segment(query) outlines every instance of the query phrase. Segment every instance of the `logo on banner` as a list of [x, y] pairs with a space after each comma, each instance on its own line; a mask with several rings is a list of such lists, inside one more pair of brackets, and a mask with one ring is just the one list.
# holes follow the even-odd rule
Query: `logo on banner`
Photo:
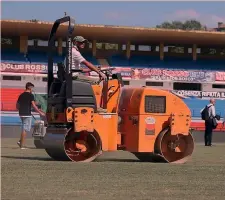
[[215, 80], [218, 81], [225, 81], [225, 72], [216, 72], [216, 75]]
[[[45, 64], [22, 64], [6, 63], [1, 63], [0, 71], [3, 72], [21, 73], [32, 73], [43, 74], [47, 73], [47, 65]], [[55, 73], [57, 69], [57, 65], [53, 65], [53, 70]]]
[[146, 79], [156, 81], [182, 81], [193, 82], [191, 81], [200, 82], [210, 82], [215, 81], [215, 73], [210, 71], [187, 70], [174, 70], [151, 68], [146, 68], [144, 69], [134, 69], [133, 72], [133, 77], [131, 78], [138, 79]]

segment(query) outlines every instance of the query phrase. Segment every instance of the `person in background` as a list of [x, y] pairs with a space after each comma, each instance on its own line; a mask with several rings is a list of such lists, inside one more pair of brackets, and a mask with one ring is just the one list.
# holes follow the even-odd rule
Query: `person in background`
[[211, 98], [210, 101], [211, 102], [207, 105], [208, 109], [209, 118], [206, 120], [205, 121], [205, 137], [204, 135], [205, 142], [205, 146], [212, 146], [212, 139], [213, 123], [213, 117], [214, 119], [216, 115], [215, 110], [215, 99]]
[[223, 122], [222, 124], [224, 128], [225, 124], [225, 115], [224, 113]]
[[31, 128], [32, 120], [31, 110], [31, 106], [33, 106], [34, 110], [39, 113], [41, 117], [45, 116], [45, 113], [41, 110], [39, 110], [35, 103], [34, 99], [34, 95], [32, 94], [32, 90], [34, 87], [34, 86], [31, 82], [27, 82], [29, 83], [26, 83], [25, 90], [18, 98], [16, 106], [19, 112], [19, 115], [21, 119], [22, 125], [22, 130], [20, 139], [17, 143], [21, 149], [25, 149], [24, 145], [27, 132], [30, 132]]

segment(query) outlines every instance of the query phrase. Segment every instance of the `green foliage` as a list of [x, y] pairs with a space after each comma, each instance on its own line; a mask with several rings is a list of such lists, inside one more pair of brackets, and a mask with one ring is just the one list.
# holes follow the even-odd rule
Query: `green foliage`
[[32, 19], [28, 21], [32, 22], [37, 23], [40, 21], [36, 19]]
[[189, 30], [205, 30], [206, 28], [206, 27], [202, 25], [199, 21], [195, 20], [188, 20], [184, 22], [178, 21], [174, 21], [170, 22], [166, 21], [161, 24], [162, 25], [157, 25], [156, 28], [171, 29]]

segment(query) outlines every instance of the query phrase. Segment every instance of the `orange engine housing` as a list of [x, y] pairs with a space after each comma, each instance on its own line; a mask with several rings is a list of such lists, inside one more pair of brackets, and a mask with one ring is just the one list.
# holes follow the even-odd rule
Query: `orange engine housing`
[[155, 144], [158, 136], [164, 129], [169, 129], [169, 134], [172, 136], [182, 135], [183, 136], [189, 136], [189, 132], [191, 120], [191, 112], [187, 105], [180, 98], [173, 94], [169, 92], [162, 90], [152, 88], [148, 87], [144, 87], [140, 88], [123, 88], [120, 98], [119, 107], [119, 115], [121, 118], [121, 123], [119, 124], [118, 131], [121, 135], [121, 144], [127, 151], [134, 152], [155, 152]]

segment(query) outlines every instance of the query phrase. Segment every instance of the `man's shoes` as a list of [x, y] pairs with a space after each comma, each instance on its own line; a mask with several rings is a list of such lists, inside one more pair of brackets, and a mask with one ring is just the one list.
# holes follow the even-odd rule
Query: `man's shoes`
[[205, 144], [205, 146], [209, 146], [210, 147], [215, 146], [211, 144]]
[[17, 143], [17, 144], [21, 149], [21, 144], [19, 140]]
[[19, 148], [22, 150], [27, 149], [29, 148], [23, 147]]
[[25, 147], [21, 147], [21, 144], [19, 140], [17, 143], [17, 144], [20, 148], [21, 150], [28, 149]]

